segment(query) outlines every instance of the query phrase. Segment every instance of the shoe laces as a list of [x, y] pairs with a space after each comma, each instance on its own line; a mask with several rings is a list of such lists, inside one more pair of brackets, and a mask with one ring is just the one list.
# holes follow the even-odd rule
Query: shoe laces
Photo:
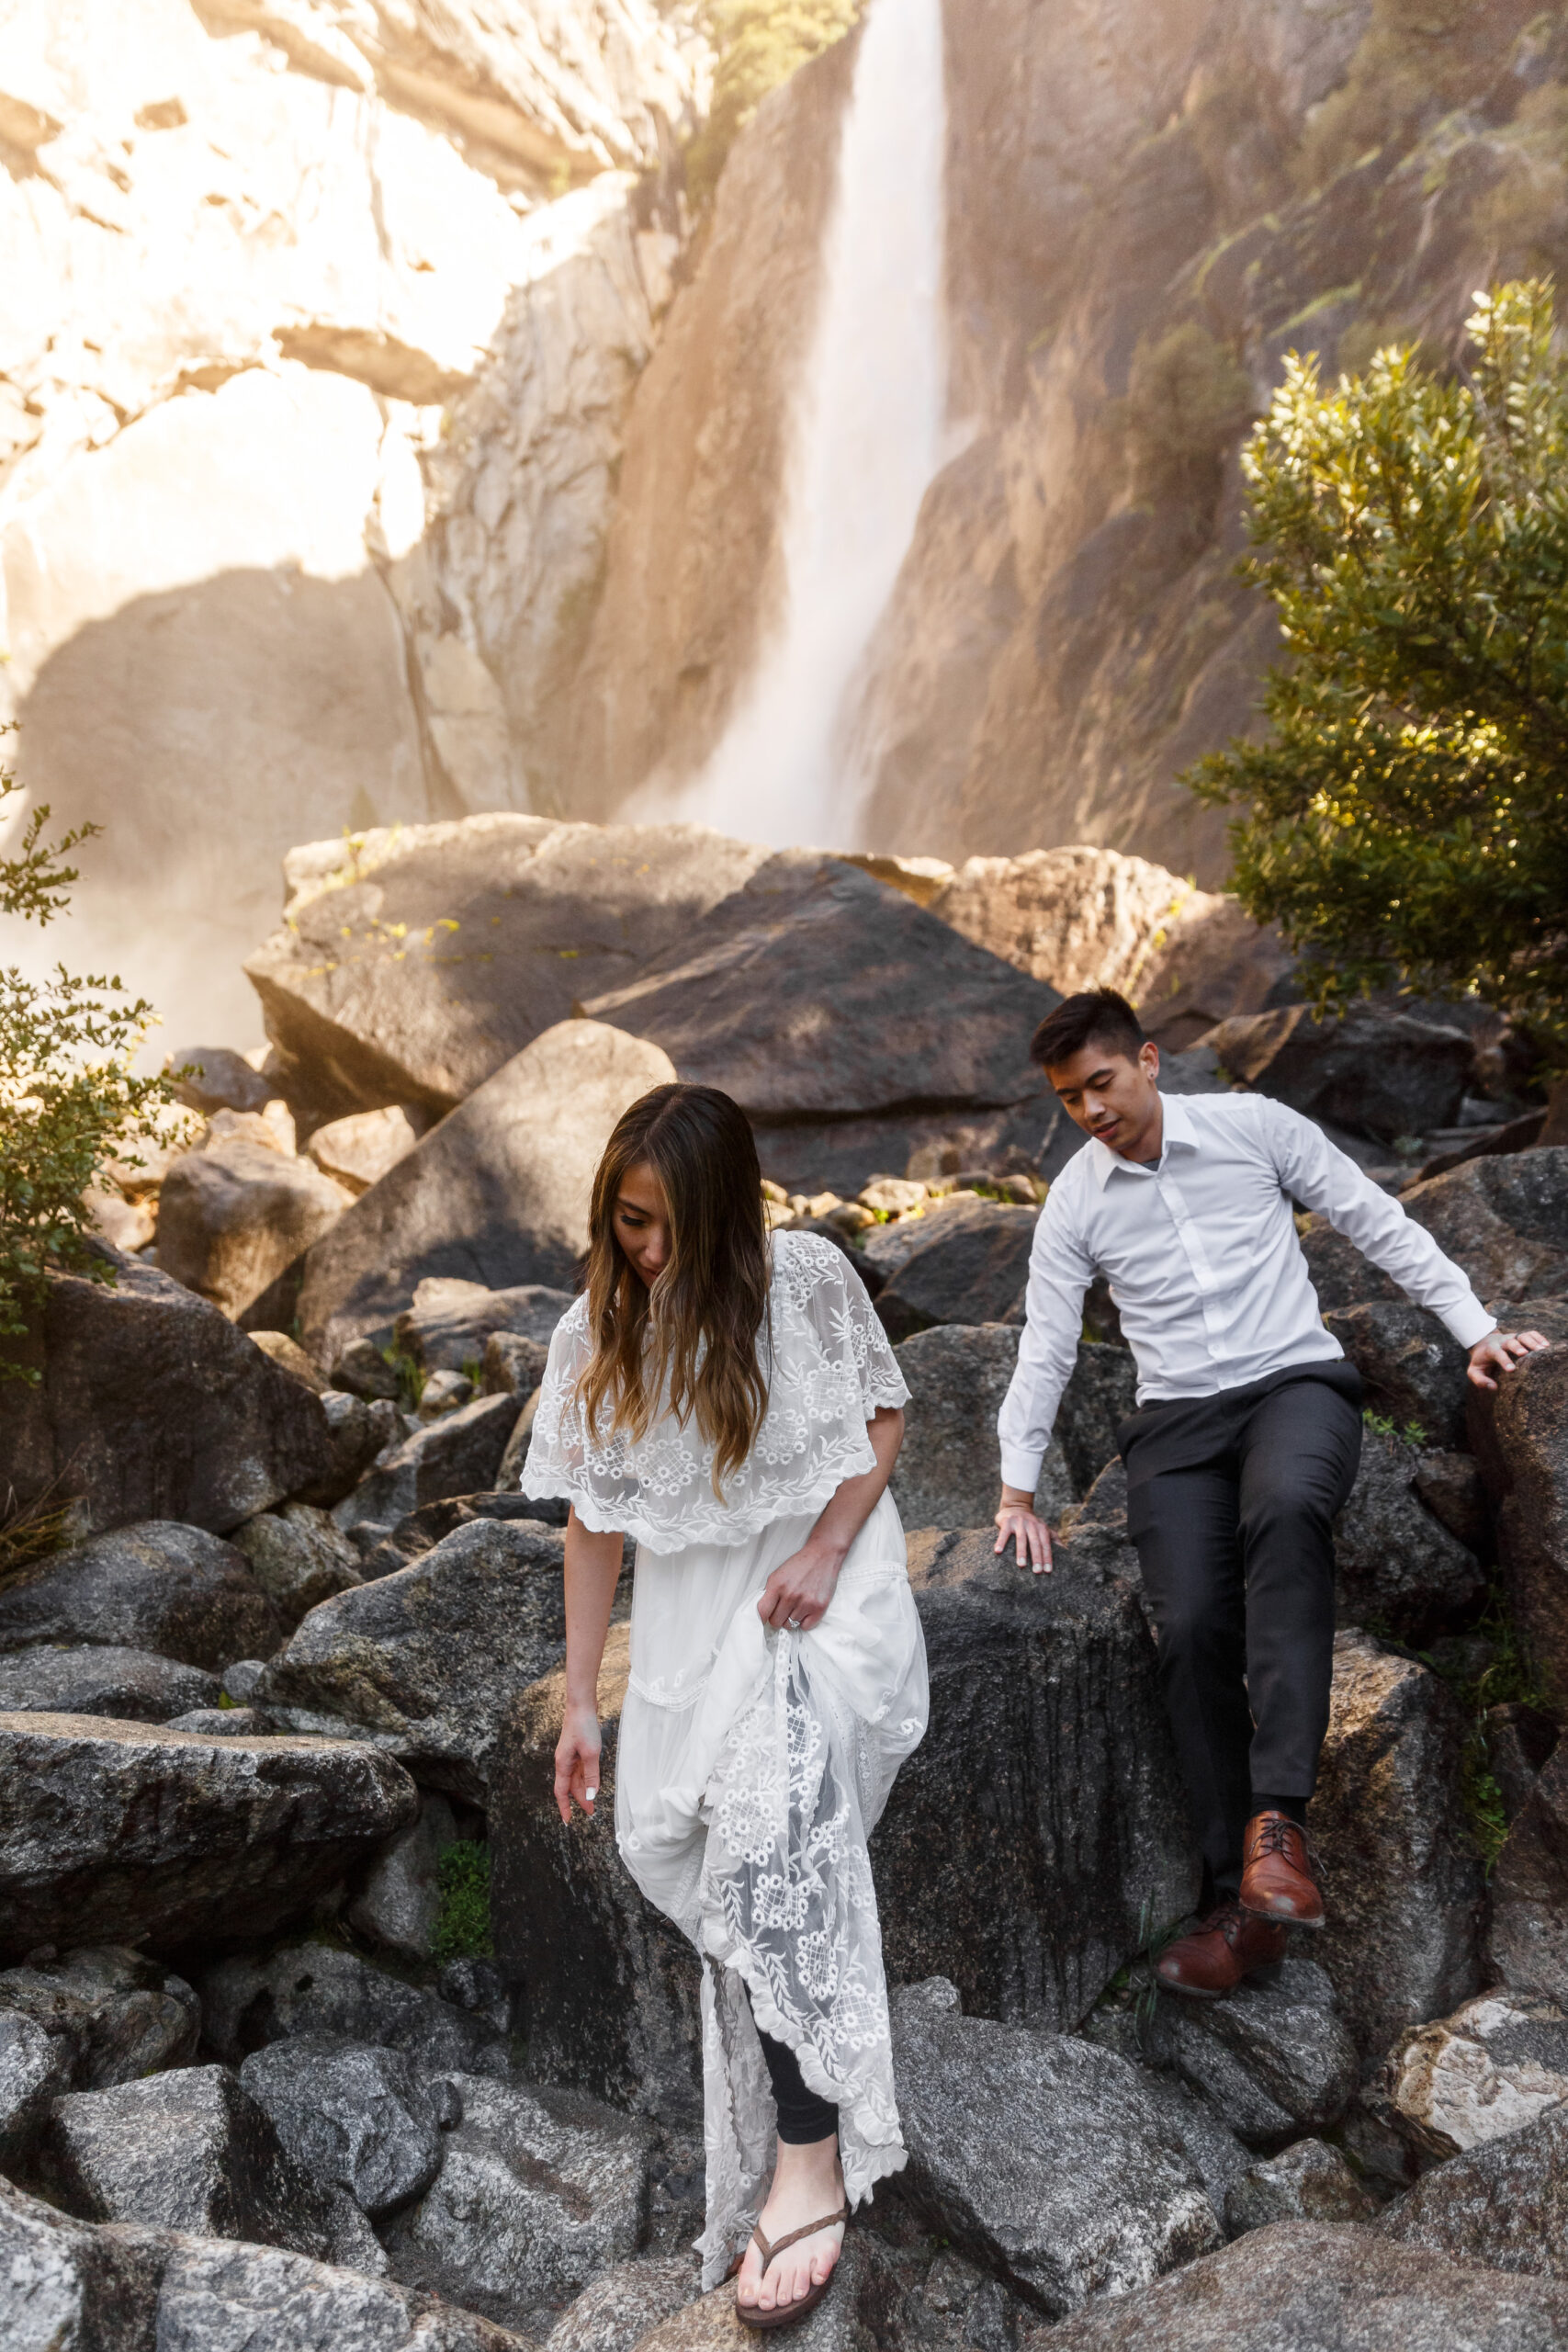
[[1247, 1917], [1237, 1898], [1230, 1898], [1217, 1905], [1200, 1924], [1199, 1933], [1219, 1932], [1229, 1945], [1234, 1946], [1235, 1937]]
[[1308, 1869], [1316, 1873], [1317, 1859], [1305, 1829], [1286, 1815], [1277, 1813], [1265, 1818], [1258, 1834], [1253, 1855], [1254, 1860], [1269, 1855], [1276, 1855], [1291, 1861], [1290, 1842], [1292, 1837], [1300, 1839], [1303, 1853]]

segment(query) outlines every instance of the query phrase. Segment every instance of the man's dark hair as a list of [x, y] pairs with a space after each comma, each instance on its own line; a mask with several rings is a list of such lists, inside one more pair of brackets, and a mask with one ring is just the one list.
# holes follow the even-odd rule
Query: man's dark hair
[[1039, 1024], [1031, 1044], [1030, 1059], [1043, 1069], [1065, 1064], [1091, 1042], [1102, 1045], [1134, 1061], [1146, 1038], [1134, 1009], [1124, 997], [1111, 989], [1078, 992], [1068, 997]]

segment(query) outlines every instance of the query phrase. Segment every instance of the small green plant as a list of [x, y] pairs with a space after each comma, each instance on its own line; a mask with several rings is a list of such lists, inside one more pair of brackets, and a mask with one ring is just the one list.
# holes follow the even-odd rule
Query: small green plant
[[1422, 1451], [1429, 1440], [1424, 1425], [1413, 1419], [1399, 1427], [1392, 1417], [1379, 1414], [1370, 1408], [1363, 1411], [1363, 1420], [1366, 1427], [1377, 1435], [1397, 1440], [1415, 1451]]
[[417, 1410], [422, 1397], [427, 1375], [412, 1356], [389, 1344], [378, 1351], [397, 1379], [399, 1391], [397, 1401], [401, 1409], [412, 1412]]
[[476, 1391], [482, 1389], [484, 1375], [482, 1362], [478, 1358], [465, 1359], [460, 1368], [463, 1376], [468, 1379]]
[[493, 1953], [490, 1902], [491, 1861], [489, 1845], [477, 1840], [457, 1840], [441, 1855], [438, 1866], [439, 1905], [434, 1939], [434, 1955], [440, 1963], [453, 1959], [489, 1957]]
[[1491, 1769], [1485, 1718], [1490, 1708], [1512, 1702], [1552, 1713], [1550, 1697], [1510, 1610], [1503, 1586], [1494, 1582], [1473, 1631], [1490, 1652], [1489, 1661], [1477, 1675], [1446, 1667], [1438, 1656], [1423, 1653], [1421, 1658], [1450, 1684], [1466, 1717], [1467, 1732], [1461, 1771], [1461, 1799], [1475, 1843], [1489, 1876], [1506, 1838], [1508, 1826], [1499, 1786]]

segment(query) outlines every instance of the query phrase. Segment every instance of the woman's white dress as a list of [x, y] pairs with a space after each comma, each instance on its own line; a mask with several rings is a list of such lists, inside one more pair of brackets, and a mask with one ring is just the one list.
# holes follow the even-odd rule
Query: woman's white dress
[[530, 1497], [567, 1496], [588, 1528], [626, 1532], [637, 1543], [628, 1687], [619, 1729], [615, 1811], [619, 1850], [639, 1888], [708, 1958], [702, 1988], [707, 2177], [704, 2282], [716, 2283], [750, 2234], [771, 2171], [775, 2120], [754, 2022], [795, 2052], [807, 2086], [839, 2105], [841, 2161], [852, 2205], [906, 2160], [895, 2099], [880, 1936], [867, 1846], [899, 1764], [924, 1734], [928, 1706], [925, 1657], [896, 1505], [885, 1493], [850, 1549], [828, 1611], [810, 1633], [771, 1632], [755, 1602], [773, 1570], [797, 1550], [840, 1484], [875, 1466], [865, 1424], [877, 1408], [901, 1407], [908, 1393], [863, 1286], [841, 1250], [819, 1237], [781, 1232], [773, 1238], [770, 1325], [758, 1341], [769, 1384], [769, 1405], [750, 1456], [717, 1498], [712, 1484], [712, 1448], [666, 1413], [639, 1442], [616, 1434], [591, 1443], [573, 1392], [592, 1351], [585, 1300], [576, 1302], [554, 1334], [522, 1485]]

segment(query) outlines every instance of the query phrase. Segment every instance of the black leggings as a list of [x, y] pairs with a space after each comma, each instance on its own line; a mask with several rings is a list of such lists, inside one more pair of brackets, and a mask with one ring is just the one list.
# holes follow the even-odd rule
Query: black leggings
[[790, 2145], [811, 2144], [838, 2132], [837, 2105], [812, 2093], [806, 2085], [793, 2050], [758, 2029], [759, 2039], [776, 2104], [778, 2138]]

